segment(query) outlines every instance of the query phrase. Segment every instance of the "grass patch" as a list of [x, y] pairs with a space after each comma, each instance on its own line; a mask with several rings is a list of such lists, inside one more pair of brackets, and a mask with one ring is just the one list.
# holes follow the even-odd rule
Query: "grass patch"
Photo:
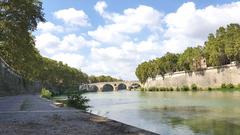
[[190, 87], [186, 85], [184, 85], [181, 87], [175, 87], [177, 88], [169, 87], [151, 87], [146, 89], [142, 89], [142, 91], [156, 91], [154, 92], [159, 91], [200, 91], [204, 90], [213, 91], [240, 91], [240, 84], [236, 85], [234, 85], [231, 83], [227, 84], [223, 83], [219, 88], [211, 88], [213, 87], [203, 88], [199, 87], [195, 84], [192, 84]]
[[211, 90], [223, 91], [227, 91], [225, 92], [232, 91], [240, 91], [240, 84], [239, 84], [235, 86], [231, 83], [227, 84], [223, 83], [220, 88], [214, 88]]
[[214, 88], [211, 90], [222, 91], [228, 92], [231, 91], [240, 91], [240, 88]]

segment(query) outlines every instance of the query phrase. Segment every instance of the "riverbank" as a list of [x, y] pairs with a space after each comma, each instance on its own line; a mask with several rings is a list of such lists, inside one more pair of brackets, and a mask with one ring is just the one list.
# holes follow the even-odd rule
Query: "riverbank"
[[0, 97], [0, 134], [9, 135], [39, 135], [43, 134], [56, 135], [74, 135], [78, 134], [91, 135], [96, 135], [100, 134], [109, 135], [155, 135], [153, 133], [128, 125], [102, 117], [88, 113], [83, 112], [72, 108], [62, 107], [64, 108], [59, 108], [53, 105], [51, 101], [45, 100], [39, 97], [39, 95], [20, 95], [22, 96]]

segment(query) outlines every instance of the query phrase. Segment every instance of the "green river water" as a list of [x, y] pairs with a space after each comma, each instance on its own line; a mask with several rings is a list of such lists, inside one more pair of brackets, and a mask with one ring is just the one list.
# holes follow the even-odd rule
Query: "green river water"
[[235, 135], [240, 135], [240, 92], [236, 91], [236, 92], [205, 91], [197, 92], [149, 92], [129, 91], [112, 92], [90, 93], [85, 94], [90, 100], [89, 104], [91, 107], [89, 111], [92, 113], [102, 116], [147, 130], [164, 135]]

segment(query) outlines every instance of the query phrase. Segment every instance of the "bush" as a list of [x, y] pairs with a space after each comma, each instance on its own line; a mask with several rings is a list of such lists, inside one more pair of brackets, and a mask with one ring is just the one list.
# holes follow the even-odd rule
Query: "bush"
[[174, 91], [174, 90], [171, 86], [169, 89], [170, 91]]
[[152, 87], [148, 88], [148, 91], [156, 91], [156, 88], [155, 87]]
[[234, 88], [234, 85], [231, 83], [226, 86], [226, 87], [230, 89]]
[[89, 102], [89, 99], [85, 98], [87, 97], [82, 96], [83, 92], [77, 92], [73, 93], [69, 95], [68, 94], [67, 105], [68, 106], [83, 110], [88, 110], [86, 109], [90, 107], [86, 104]]
[[145, 89], [141, 87], [140, 90], [141, 91], [145, 91]]
[[208, 91], [212, 91], [212, 88], [210, 87], [208, 87]]
[[161, 86], [160, 91], [166, 91], [166, 90], [163, 86], [162, 88]]
[[51, 99], [52, 95], [52, 94], [53, 93], [48, 90], [44, 88], [41, 90], [41, 97], [49, 99]]
[[184, 85], [181, 89], [183, 91], [189, 91], [190, 90], [188, 86]]
[[192, 84], [191, 86], [191, 90], [196, 91], [198, 88], [196, 84]]
[[181, 90], [178, 86], [176, 89], [176, 91], [180, 91]]
[[224, 82], [221, 86], [221, 88], [226, 88], [226, 84]]

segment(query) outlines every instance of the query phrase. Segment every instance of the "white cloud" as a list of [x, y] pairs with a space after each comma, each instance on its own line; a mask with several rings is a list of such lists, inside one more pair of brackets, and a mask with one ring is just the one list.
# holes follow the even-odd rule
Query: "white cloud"
[[101, 15], [103, 15], [104, 11], [107, 7], [107, 5], [105, 1], [98, 1], [94, 7], [95, 10]]
[[88, 40], [84, 38], [84, 37], [80, 35], [78, 36], [74, 34], [65, 35], [62, 39], [50, 33], [44, 33], [37, 36], [36, 37], [36, 46], [44, 56], [51, 56], [57, 53], [63, 52], [66, 53], [66, 52], [70, 53], [74, 53], [78, 52], [83, 48], [85, 48], [96, 47], [100, 45], [99, 43], [93, 40]]
[[64, 30], [62, 26], [53, 24], [54, 23], [48, 22], [44, 22], [46, 23], [40, 22], [39, 21], [37, 28], [39, 30], [43, 33], [56, 32], [63, 32]]
[[[114, 44], [125, 41], [129, 38], [127, 34], [135, 34], [140, 32], [145, 28], [146, 28], [152, 31], [157, 30], [157, 31], [161, 30], [161, 20], [163, 15], [158, 11], [150, 7], [142, 5], [138, 6], [140, 7], [135, 8], [131, 8], [124, 10], [123, 14], [111, 13], [106, 13], [104, 14], [108, 14], [106, 19], [111, 23], [103, 26], [99, 26], [95, 31], [89, 31], [88, 34], [93, 38], [101, 42], [112, 44]], [[98, 5], [100, 4], [95, 4]]]
[[[91, 54], [88, 65], [84, 70], [89, 73], [100, 74], [106, 74], [127, 79], [135, 79], [135, 69], [138, 64], [144, 60], [148, 60], [157, 56], [161, 54], [160, 50], [161, 50], [159, 43], [158, 37], [159, 35], [155, 33], [162, 33], [162, 22], [163, 14], [156, 10], [151, 7], [143, 5], [139, 5], [137, 8], [133, 8], [125, 9], [122, 14], [116, 13], [112, 13], [105, 11], [107, 5], [103, 0], [95, 5], [95, 9], [105, 20], [105, 25], [100, 25], [96, 30], [88, 32], [88, 35], [102, 44], [108, 44], [109, 46], [103, 48], [95, 47], [91, 49]], [[150, 36], [144, 37], [148, 38], [145, 40], [143, 39], [139, 41], [138, 37], [132, 38], [135, 34], [141, 34], [147, 31], [150, 33]]]
[[95, 47], [100, 45], [99, 43], [93, 40], [87, 40], [82, 36], [78, 36], [74, 34], [71, 34], [64, 36], [62, 42], [61, 40], [61, 44], [59, 46], [61, 50], [72, 52], [77, 51], [83, 47]]
[[105, 48], [92, 48], [91, 51], [91, 55], [89, 59], [89, 64], [88, 62], [87, 67], [82, 68], [89, 73], [100, 74], [106, 74], [111, 75], [116, 77], [120, 77], [126, 79], [136, 79], [135, 76], [135, 69], [136, 67], [140, 62], [154, 58], [159, 55], [161, 50], [160, 46], [158, 46], [158, 42], [155, 37], [155, 36], [151, 35], [145, 40], [138, 42], [128, 41], [124, 42], [121, 46], [112, 46]]
[[81, 26], [88, 26], [91, 24], [87, 21], [89, 20], [87, 14], [82, 10], [77, 10], [73, 8], [68, 8], [70, 9], [66, 9], [60, 10], [54, 13], [55, 17], [59, 19], [61, 19], [67, 24]]
[[59, 53], [54, 55], [51, 57], [51, 58], [58, 61], [62, 61], [63, 63], [67, 64], [72, 67], [74, 67], [78, 69], [80, 69], [85, 63], [85, 61], [84, 56], [78, 55], [80, 54], [65, 53]]
[[44, 56], [47, 56], [49, 54], [54, 54], [57, 50], [57, 48], [60, 43], [60, 39], [56, 36], [49, 33], [45, 33], [43, 34], [42, 34], [38, 36], [36, 36], [36, 46]]
[[240, 15], [239, 17], [240, 9], [240, 2], [234, 2], [234, 3], [215, 6], [209, 6], [205, 8], [201, 9], [197, 9], [194, 3], [192, 2], [187, 2], [189, 3], [184, 3], [175, 13], [171, 13], [167, 15], [166, 14], [165, 21], [167, 28], [165, 34], [165, 40], [163, 44], [165, 51], [181, 52], [182, 51], [188, 46], [204, 45], [203, 44], [206, 39], [207, 41], [207, 37], [209, 33], [213, 33], [221, 26], [226, 26], [227, 24], [234, 23], [240, 23]]

